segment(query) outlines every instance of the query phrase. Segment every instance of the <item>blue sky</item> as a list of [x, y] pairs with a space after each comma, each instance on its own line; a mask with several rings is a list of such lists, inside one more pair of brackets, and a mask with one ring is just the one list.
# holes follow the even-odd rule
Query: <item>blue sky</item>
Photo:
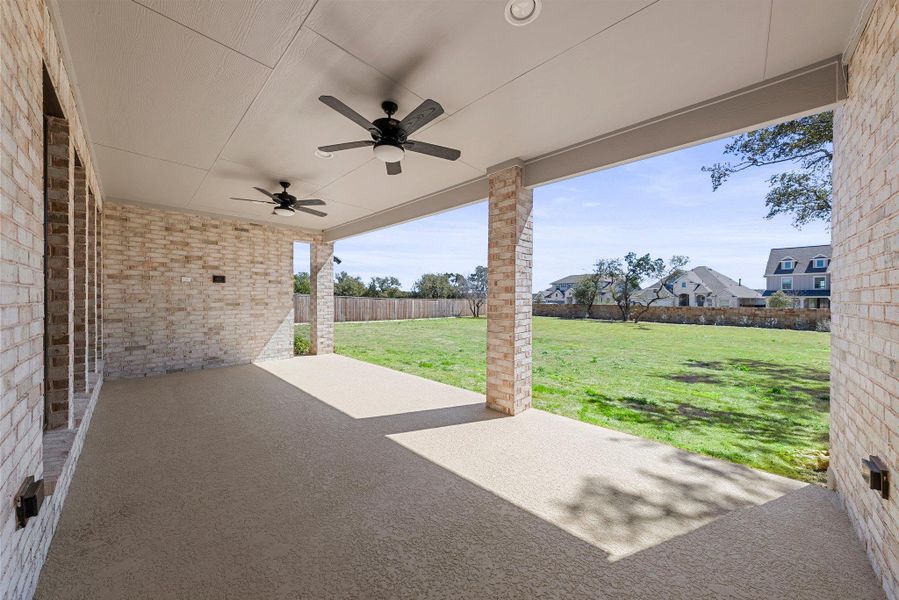
[[[766, 220], [764, 203], [768, 177], [780, 169], [772, 168], [753, 169], [734, 176], [716, 192], [712, 192], [708, 174], [700, 171], [702, 166], [727, 159], [721, 155], [727, 140], [721, 140], [541, 187], [534, 190], [534, 291], [547, 288], [549, 282], [573, 273], [588, 272], [597, 259], [622, 256], [631, 250], [668, 258], [676, 253], [690, 256], [690, 266], [706, 265], [756, 288], [764, 287], [763, 271], [770, 248], [830, 243], [830, 233], [822, 222], [796, 230], [787, 216]], [[367, 282], [371, 276], [390, 275], [398, 277], [407, 290], [423, 272], [471, 272], [476, 265], [487, 263], [487, 218], [486, 201], [427, 218], [336, 242], [335, 252], [344, 262], [336, 268], [360, 276]], [[308, 271], [308, 244], [295, 244], [294, 271]]]

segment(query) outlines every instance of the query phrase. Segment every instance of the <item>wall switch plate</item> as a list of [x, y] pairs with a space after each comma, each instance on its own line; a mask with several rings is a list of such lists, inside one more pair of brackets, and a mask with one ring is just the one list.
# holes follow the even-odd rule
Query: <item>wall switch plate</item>
[[184, 283], [191, 283], [192, 281], [192, 277], [184, 276], [181, 277], [181, 282]]

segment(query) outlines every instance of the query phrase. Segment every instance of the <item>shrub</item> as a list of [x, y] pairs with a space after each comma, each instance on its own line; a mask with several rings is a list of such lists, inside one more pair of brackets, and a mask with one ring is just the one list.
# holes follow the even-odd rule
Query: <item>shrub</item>
[[301, 355], [305, 355], [309, 353], [310, 347], [310, 341], [303, 332], [295, 332], [294, 339], [294, 352], [297, 356]]

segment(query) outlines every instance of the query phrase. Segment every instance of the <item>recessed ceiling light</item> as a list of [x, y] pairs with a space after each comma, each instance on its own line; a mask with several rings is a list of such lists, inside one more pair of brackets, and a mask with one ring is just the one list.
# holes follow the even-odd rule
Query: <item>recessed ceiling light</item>
[[506, 5], [504, 15], [507, 21], [514, 26], [523, 26], [532, 22], [539, 16], [542, 6], [541, 0], [509, 0]]
[[320, 150], [317, 149], [314, 153], [316, 157], [317, 157], [321, 159], [330, 159], [334, 157], [333, 153]]

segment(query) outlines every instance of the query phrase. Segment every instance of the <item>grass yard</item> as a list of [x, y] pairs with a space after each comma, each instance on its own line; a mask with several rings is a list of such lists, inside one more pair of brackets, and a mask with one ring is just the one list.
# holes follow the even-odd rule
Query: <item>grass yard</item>
[[[829, 392], [829, 333], [767, 329], [645, 323], [639, 325], [588, 320], [566, 320], [536, 317], [533, 324], [533, 353], [534, 406], [551, 412], [809, 482], [823, 482], [827, 463]], [[485, 389], [486, 320], [468, 318], [336, 324], [336, 349], [340, 354], [482, 393]], [[298, 326], [298, 339], [308, 336], [308, 326]]]

